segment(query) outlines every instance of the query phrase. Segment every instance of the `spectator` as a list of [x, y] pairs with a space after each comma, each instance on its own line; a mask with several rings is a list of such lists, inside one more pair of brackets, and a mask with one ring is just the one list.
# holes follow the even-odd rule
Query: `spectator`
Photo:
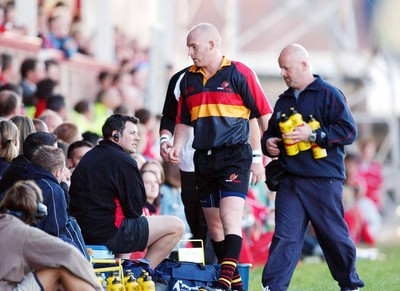
[[15, 1], [13, 0], [8, 0], [10, 1], [6, 1], [5, 8], [5, 18], [4, 25], [6, 29], [6, 31], [11, 32], [18, 34], [26, 35], [27, 33], [27, 28], [23, 26], [17, 25], [16, 18], [16, 14]]
[[14, 70], [13, 62], [13, 58], [11, 54], [6, 53], [2, 53], [1, 56], [1, 67], [0, 84], [3, 85], [16, 81], [16, 78]]
[[71, 119], [78, 127], [80, 132], [82, 133], [91, 129], [92, 125], [93, 117], [94, 105], [92, 102], [85, 100], [81, 100], [75, 104], [74, 109], [71, 113]]
[[49, 132], [47, 125], [44, 121], [38, 118], [35, 118], [32, 120], [35, 128], [35, 131], [40, 131]]
[[190, 239], [192, 236], [189, 226], [186, 219], [184, 205], [182, 201], [181, 194], [181, 183], [179, 167], [175, 165], [168, 161], [164, 161], [162, 165], [165, 176], [165, 182], [161, 186], [160, 190], [161, 194], [161, 203], [160, 214], [165, 215], [173, 215], [179, 217], [185, 224], [185, 230], [184, 239]]
[[132, 156], [136, 162], [138, 166], [139, 169], [143, 168], [142, 167], [146, 162], [146, 161], [145, 157], [141, 154], [137, 152], [137, 153], [132, 154]]
[[347, 153], [345, 159], [346, 177], [343, 196], [343, 201], [345, 212], [345, 219], [348, 226], [350, 235], [355, 243], [366, 243], [371, 245], [375, 244], [380, 230], [382, 219], [378, 209], [373, 201], [366, 196], [367, 182], [364, 176], [361, 175], [358, 168], [359, 166], [359, 157], [356, 155], [351, 153]]
[[[65, 167], [65, 156], [63, 151], [59, 148], [51, 146], [42, 146], [33, 153], [32, 163], [25, 179], [33, 179], [41, 189], [43, 193], [44, 203], [48, 209], [48, 215], [44, 221], [35, 226], [54, 236], [56, 236], [69, 243], [75, 246], [88, 258], [87, 250], [79, 229], [76, 225], [70, 225], [75, 223], [74, 219], [69, 219], [68, 211], [69, 195], [67, 189], [61, 186], [61, 182], [68, 184]], [[79, 233], [78, 237], [74, 234]]]
[[59, 141], [66, 143], [68, 146], [74, 142], [81, 140], [82, 140], [82, 137], [77, 126], [74, 123], [70, 122], [63, 122], [63, 123], [56, 127], [53, 132], [57, 137]]
[[78, 46], [75, 40], [71, 37], [70, 32], [70, 19], [64, 15], [58, 14], [49, 17], [48, 22], [48, 30], [46, 34], [42, 35], [43, 41], [42, 48], [51, 48], [61, 50], [64, 54], [66, 58], [71, 58], [78, 50]]
[[370, 198], [375, 204], [378, 210], [383, 213], [384, 198], [383, 181], [383, 171], [381, 163], [376, 160], [376, 150], [377, 152], [376, 141], [372, 137], [366, 136], [362, 137], [358, 140], [359, 154], [360, 152], [359, 172], [361, 176], [363, 176], [367, 184], [366, 187], [366, 197]]
[[148, 159], [159, 159], [159, 155], [155, 149], [154, 138], [153, 139], [154, 134], [156, 122], [156, 118], [154, 114], [152, 114], [150, 110], [146, 109], [142, 108], [144, 109], [140, 109], [135, 112], [135, 116], [139, 119], [140, 123], [144, 125], [145, 127], [145, 131], [147, 143], [146, 143], [144, 151], [141, 153]]
[[147, 136], [147, 131], [144, 125], [140, 123], [139, 123], [137, 127], [138, 127], [138, 133], [140, 138], [140, 142], [138, 144], [137, 149], [137, 153], [140, 153], [147, 161], [147, 159], [151, 160], [153, 159], [150, 159], [143, 154], [145, 150], [148, 143], [147, 140], [148, 134]]
[[126, 72], [118, 72], [114, 77], [113, 82], [113, 86], [118, 89], [121, 95], [123, 104], [128, 107], [129, 111], [133, 111], [134, 112], [144, 107], [144, 95], [136, 88], [132, 84], [131, 80], [132, 78], [130, 74]]
[[57, 83], [59, 83], [61, 79], [60, 65], [59, 62], [53, 59], [49, 59], [45, 61], [44, 60], [45, 68], [45, 78], [50, 79], [56, 82]]
[[37, 87], [37, 83], [44, 77], [45, 73], [44, 64], [36, 58], [28, 58], [23, 60], [20, 69], [21, 82], [20, 84], [22, 88], [23, 92], [23, 102], [25, 106], [34, 106], [35, 104], [34, 99], [33, 101], [33, 96], [36, 91]]
[[160, 213], [160, 199], [158, 199], [160, 195], [160, 186], [158, 179], [157, 174], [151, 171], [141, 171], [141, 173], [146, 193], [146, 202], [143, 209], [143, 214], [147, 216], [155, 215], [159, 215]]
[[83, 140], [87, 141], [93, 144], [93, 145], [97, 145], [102, 138], [96, 133], [89, 131], [87, 131], [82, 134]]
[[18, 156], [19, 149], [20, 145], [18, 135], [19, 137], [19, 132], [17, 126], [10, 121], [4, 120], [0, 122], [0, 180], [2, 177], [3, 172], [7, 169], [14, 158]]
[[15, 92], [7, 90], [3, 90], [5, 91], [0, 91], [0, 120], [8, 120], [12, 117], [21, 113], [21, 98]]
[[133, 110], [132, 110], [127, 106], [124, 104], [122, 104], [118, 106], [114, 111], [114, 113], [116, 113], [128, 115], [133, 115]]
[[147, 160], [143, 165], [141, 169], [143, 171], [151, 171], [155, 173], [156, 173], [160, 185], [164, 184], [165, 180], [165, 175], [164, 170], [162, 165], [159, 161], [155, 160]]
[[47, 234], [41, 230], [30, 226], [46, 216], [46, 211], [42, 203], [43, 199], [40, 188], [32, 181], [20, 181], [10, 188], [0, 206], [0, 252], [2, 256], [2, 263], [0, 269], [0, 289], [5, 291], [12, 290], [57, 290], [61, 288], [66, 291], [83, 290], [103, 290], [98, 281], [91, 265], [75, 248], [64, 242]]
[[[143, 215], [147, 216], [160, 215], [159, 208], [159, 203], [156, 202], [160, 200], [156, 198], [160, 197], [160, 185], [156, 173], [149, 171], [140, 171], [142, 176], [144, 186], [146, 193], [146, 200], [145, 204], [143, 208]], [[130, 260], [142, 258], [146, 255], [146, 250], [142, 251], [134, 252], [130, 255]], [[122, 217], [121, 221], [122, 223], [123, 215]], [[122, 210], [121, 213], [122, 215]]]
[[35, 118], [39, 117], [47, 108], [47, 102], [50, 97], [54, 94], [57, 84], [54, 80], [48, 79], [42, 79], [37, 83], [37, 87], [35, 92], [34, 95], [34, 102], [36, 106], [36, 111], [34, 115]]
[[0, 4], [0, 34], [6, 31], [5, 22], [5, 8], [4, 6]]
[[113, 75], [111, 72], [104, 70], [105, 71], [100, 71], [97, 77], [98, 85], [99, 85], [99, 89], [95, 97], [95, 101], [98, 102], [100, 102], [101, 94], [102, 96], [103, 92], [111, 88], [112, 87], [113, 79]]
[[55, 112], [60, 116], [63, 120], [64, 121], [69, 119], [68, 116], [69, 115], [67, 110], [66, 103], [66, 97], [60, 94], [52, 94], [47, 100], [47, 109], [53, 110]]
[[91, 39], [85, 35], [85, 31], [83, 29], [83, 25], [79, 18], [78, 19], [74, 19], [74, 20], [71, 25], [70, 34], [73, 39], [78, 47], [77, 52], [85, 55], [92, 56], [93, 56], [93, 51]]
[[67, 165], [70, 170], [73, 171], [78, 164], [79, 162], [86, 153], [91, 149], [92, 149], [94, 145], [89, 142], [85, 140], [80, 140], [74, 142], [69, 145], [67, 153], [68, 164]]
[[103, 91], [99, 97], [99, 100], [95, 103], [94, 110], [94, 114], [92, 123], [92, 127], [91, 131], [101, 135], [101, 128], [103, 123], [106, 118], [113, 114], [115, 109], [122, 104], [122, 98], [120, 92], [116, 88], [112, 87]]
[[[104, 244], [118, 256], [129, 258], [130, 253], [136, 251], [142, 251], [147, 247], [146, 259], [150, 260], [150, 267], [154, 269], [164, 258], [168, 256], [181, 237], [184, 227], [182, 221], [176, 217], [142, 216], [146, 195], [141, 176], [135, 161], [131, 156], [136, 150], [136, 146], [138, 142], [137, 127], [138, 120], [134, 117], [116, 114], [109, 117], [105, 122], [102, 128], [103, 132], [103, 140], [83, 157], [73, 172], [70, 191], [71, 197], [70, 211], [76, 218], [82, 229], [85, 241], [89, 244]], [[122, 207], [124, 219], [119, 227], [115, 225], [117, 204], [116, 200]]]
[[[31, 133], [36, 131], [33, 122], [31, 118], [27, 116], [15, 115], [9, 120], [11, 121], [18, 127], [19, 133], [19, 144], [23, 145], [25, 138]], [[18, 155], [22, 154], [22, 146], [21, 146], [19, 150], [19, 151]]]
[[63, 180], [63, 172], [65, 165], [65, 159], [62, 150], [56, 147], [44, 145], [37, 149], [33, 154], [32, 159], [32, 163], [29, 168], [26, 179], [34, 180], [42, 190], [44, 199], [44, 203], [47, 207], [49, 212], [47, 218], [37, 226], [53, 236], [57, 236], [61, 238], [65, 241], [70, 242], [68, 238], [66, 227], [67, 219], [67, 203], [64, 192], [59, 183]]
[[43, 145], [56, 146], [56, 137], [52, 134], [45, 132], [34, 132], [27, 136], [23, 144], [23, 154], [18, 156], [14, 158], [10, 166], [3, 172], [3, 176], [0, 180], [0, 201], [7, 190], [19, 180], [23, 180], [29, 172], [29, 167], [31, 163], [33, 152]]
[[21, 112], [22, 110], [23, 105], [22, 103], [22, 93], [23, 95], [22, 87], [18, 84], [10, 83], [6, 83], [8, 84], [5, 84], [0, 87], [0, 91], [8, 90], [11, 91], [15, 92], [18, 96], [21, 96], [20, 98], [21, 100]]
[[44, 110], [42, 113], [38, 118], [46, 123], [49, 132], [54, 132], [55, 128], [62, 124], [63, 122], [62, 118], [55, 112], [49, 109]]

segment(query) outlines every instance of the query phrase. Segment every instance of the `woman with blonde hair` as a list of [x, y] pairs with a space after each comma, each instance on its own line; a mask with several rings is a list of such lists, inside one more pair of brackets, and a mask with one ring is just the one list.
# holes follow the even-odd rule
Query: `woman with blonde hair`
[[16, 125], [10, 121], [4, 120], [0, 122], [0, 179], [5, 169], [7, 169], [13, 159], [18, 156], [19, 150], [19, 131]]
[[[16, 115], [9, 119], [12, 122], [16, 125], [19, 131], [19, 145], [23, 145], [25, 138], [31, 133], [36, 131], [34, 124], [31, 118], [27, 116]], [[20, 146], [18, 154], [22, 154], [22, 146]]]

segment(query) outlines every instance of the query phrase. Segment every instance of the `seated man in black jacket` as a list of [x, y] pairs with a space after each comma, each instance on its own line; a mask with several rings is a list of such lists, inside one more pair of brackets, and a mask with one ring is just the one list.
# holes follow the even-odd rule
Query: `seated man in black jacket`
[[[127, 115], [115, 114], [108, 118], [102, 128], [104, 140], [84, 155], [75, 169], [71, 178], [70, 194], [71, 198], [70, 207], [70, 212], [77, 220], [81, 228], [86, 244], [101, 244], [105, 245], [116, 254], [125, 257], [128, 252], [142, 251], [147, 247], [145, 258], [150, 261], [150, 267], [154, 269], [174, 248], [183, 234], [184, 224], [180, 219], [174, 216], [151, 216], [147, 217], [142, 215], [143, 209], [146, 199], [144, 185], [136, 162], [131, 155], [136, 152], [136, 146], [140, 140], [137, 127], [138, 119]], [[122, 213], [124, 218], [121, 223], [117, 221], [116, 216], [118, 212]]]

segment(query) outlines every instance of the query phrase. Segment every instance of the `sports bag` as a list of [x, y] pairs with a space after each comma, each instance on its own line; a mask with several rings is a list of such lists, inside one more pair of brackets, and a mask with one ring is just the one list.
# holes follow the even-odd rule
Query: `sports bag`
[[210, 286], [212, 282], [217, 281], [216, 272], [216, 268], [212, 265], [203, 265], [199, 263], [187, 262], [180, 262], [170, 259], [166, 259], [158, 265], [154, 271], [153, 277], [156, 282], [161, 279], [167, 282], [168, 286], [167, 290], [174, 291], [193, 291], [198, 290], [199, 287], [204, 286]]
[[285, 172], [280, 164], [279, 160], [277, 159], [271, 161], [266, 165], [265, 170], [266, 180], [265, 182], [269, 190], [274, 191], [276, 191], [279, 184]]

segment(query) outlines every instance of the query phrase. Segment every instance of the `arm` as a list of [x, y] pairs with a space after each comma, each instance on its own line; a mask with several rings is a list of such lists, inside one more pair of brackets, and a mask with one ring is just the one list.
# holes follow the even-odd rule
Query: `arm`
[[260, 130], [259, 125], [256, 118], [252, 118], [254, 119], [250, 119], [249, 123], [250, 127], [250, 132], [249, 141], [253, 151], [253, 160], [251, 166], [251, 184], [256, 184], [261, 181], [266, 179], [265, 178], [265, 173], [263, 165], [262, 158], [260, 139]]
[[166, 96], [163, 108], [161, 121], [160, 124], [160, 155], [164, 160], [168, 160], [168, 151], [172, 148], [172, 144], [171, 139], [174, 133], [176, 122], [176, 117], [178, 113], [178, 101], [180, 96], [179, 87], [179, 82], [188, 68], [185, 68], [177, 73], [173, 76], [171, 78], [168, 85]]
[[76, 246], [72, 239], [68, 238], [67, 226], [68, 216], [67, 211], [67, 207], [64, 192], [60, 185], [53, 183], [50, 186], [47, 181], [40, 180], [36, 180], [36, 182], [43, 191], [43, 203], [47, 206], [48, 210], [48, 214], [46, 218], [43, 222], [39, 222], [37, 225], [38, 228], [53, 236], [61, 238], [62, 240], [75, 246]]
[[172, 147], [172, 141], [171, 143], [172, 134], [169, 130], [165, 129], [161, 130], [160, 131], [160, 155], [164, 161], [167, 161], [169, 159], [168, 154], [170, 150]]
[[181, 124], [177, 124], [176, 126], [175, 133], [174, 142], [173, 146], [169, 152], [169, 160], [174, 164], [178, 164], [180, 160], [180, 156], [182, 148], [189, 140], [191, 135], [191, 128], [189, 125]]
[[266, 130], [263, 133], [261, 140], [261, 147], [263, 154], [271, 158], [279, 156], [280, 152], [278, 145], [278, 143], [282, 142], [281, 138], [276, 136], [276, 134], [274, 130], [274, 126], [273, 121], [276, 120], [276, 113], [271, 115], [273, 116], [269, 118], [268, 122], [268, 126]]
[[49, 268], [58, 268], [62, 267], [70, 271], [71, 273], [89, 283], [97, 290], [102, 290], [94, 273], [92, 266], [77, 249], [62, 241], [43, 232], [43, 231], [28, 226], [24, 236], [25, 240], [23, 250], [23, 256], [31, 268], [38, 270]]

